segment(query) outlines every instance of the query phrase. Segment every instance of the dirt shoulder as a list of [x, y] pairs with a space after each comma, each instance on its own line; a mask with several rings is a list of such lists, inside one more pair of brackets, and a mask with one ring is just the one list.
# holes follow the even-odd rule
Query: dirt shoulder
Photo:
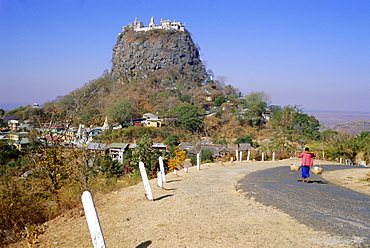
[[[201, 164], [201, 171], [193, 167], [189, 168], [189, 173], [180, 170], [177, 175], [170, 173], [166, 175], [166, 182], [163, 188], [158, 187], [156, 179], [150, 181], [151, 187], [155, 201], [148, 201], [145, 196], [143, 183], [114, 192], [95, 201], [107, 247], [244, 247], [349, 247], [348, 242], [337, 237], [331, 237], [325, 233], [312, 230], [279, 210], [261, 204], [245, 197], [241, 193], [236, 191], [237, 181], [249, 173], [259, 170], [282, 166], [290, 166], [290, 159], [276, 162], [241, 162], [210, 164]], [[58, 218], [49, 222], [47, 231], [39, 238], [39, 242], [31, 247], [93, 247], [86, 220], [81, 211], [81, 216], [66, 216]]]
[[361, 169], [357, 168], [352, 168], [350, 169], [330, 171], [329, 171], [322, 174], [323, 178], [331, 182], [348, 188], [355, 191], [365, 194], [370, 195], [370, 181], [367, 180], [367, 178], [370, 178], [370, 168], [365, 168]]

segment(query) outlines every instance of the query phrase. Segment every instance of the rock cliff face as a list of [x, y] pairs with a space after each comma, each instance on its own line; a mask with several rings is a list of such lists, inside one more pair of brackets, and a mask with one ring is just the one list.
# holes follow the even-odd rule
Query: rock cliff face
[[134, 79], [145, 79], [155, 74], [160, 85], [162, 77], [170, 77], [178, 79], [187, 83], [201, 83], [205, 77], [205, 70], [199, 56], [199, 52], [192, 39], [188, 31], [162, 30], [136, 31], [127, 29], [118, 35], [117, 41], [113, 49], [112, 64], [111, 74], [113, 79], [123, 83], [129, 82]]

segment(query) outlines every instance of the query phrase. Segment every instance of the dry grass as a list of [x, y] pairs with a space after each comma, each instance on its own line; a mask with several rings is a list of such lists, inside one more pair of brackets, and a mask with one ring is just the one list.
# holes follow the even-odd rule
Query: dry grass
[[126, 176], [119, 179], [115, 178], [110, 178], [98, 177], [91, 181], [86, 189], [77, 183], [67, 185], [57, 191], [57, 195], [51, 195], [43, 194], [41, 183], [32, 179], [27, 179], [13, 178], [2, 182], [0, 186], [0, 246], [6, 245], [26, 239], [29, 244], [36, 243], [39, 235], [45, 231], [45, 226], [43, 223], [58, 216], [62, 216], [72, 220], [83, 215], [81, 200], [81, 195], [84, 190], [88, 190], [95, 193], [98, 196], [102, 196], [113, 191], [117, 191], [123, 188], [132, 186], [141, 181], [139, 177]]

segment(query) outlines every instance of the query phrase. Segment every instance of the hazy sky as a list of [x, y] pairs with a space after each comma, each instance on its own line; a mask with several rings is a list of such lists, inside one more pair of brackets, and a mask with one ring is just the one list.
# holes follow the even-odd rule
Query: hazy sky
[[227, 78], [226, 83], [232, 85], [245, 94], [255, 91], [263, 91], [271, 95], [273, 105], [302, 105], [304, 110], [329, 110], [370, 112], [370, 0], [364, 0], [180, 0], [176, 1], [138, 0], [0, 0], [0, 108], [15, 107], [19, 104], [43, 103], [52, 100], [61, 95], [65, 95], [88, 82], [99, 77], [106, 70], [110, 70], [111, 64], [112, 49], [123, 26], [133, 22], [136, 17], [147, 26], [152, 15], [158, 25], [161, 19], [175, 20], [185, 23], [186, 27], [192, 34], [194, 41], [200, 48], [201, 58], [207, 68], [212, 70], [216, 76], [223, 76]]

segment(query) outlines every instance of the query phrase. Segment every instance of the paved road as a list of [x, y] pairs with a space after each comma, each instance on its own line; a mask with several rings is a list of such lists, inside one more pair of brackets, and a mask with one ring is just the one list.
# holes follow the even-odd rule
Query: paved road
[[[248, 175], [239, 182], [240, 188], [245, 192], [246, 196], [253, 197], [258, 201], [266, 205], [273, 206], [281, 210], [305, 224], [317, 230], [326, 232], [335, 236], [340, 236], [351, 241], [353, 245], [363, 247], [370, 247], [370, 196], [356, 192], [329, 182], [325, 180], [319, 175], [311, 175], [311, 183], [302, 183], [300, 179], [301, 172], [291, 171], [289, 167], [278, 167], [271, 169], [258, 171]], [[357, 168], [359, 167], [340, 165], [323, 165], [324, 171], [339, 169]]]

